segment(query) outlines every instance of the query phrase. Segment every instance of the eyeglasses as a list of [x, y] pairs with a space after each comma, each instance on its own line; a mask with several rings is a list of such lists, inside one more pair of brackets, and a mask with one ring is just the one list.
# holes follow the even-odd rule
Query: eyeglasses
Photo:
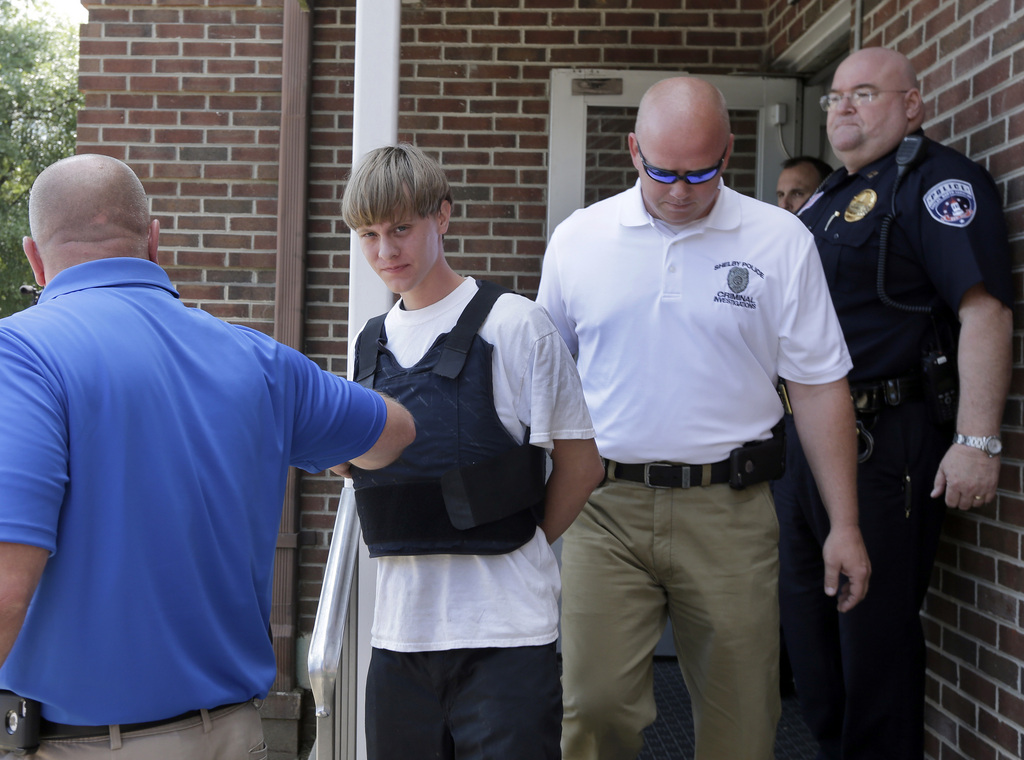
[[645, 160], [637, 140], [637, 149], [646, 174], [654, 181], [665, 184], [673, 184], [680, 180], [691, 185], [702, 184], [714, 178], [721, 168], [728, 150], [728, 145], [715, 166], [700, 170], [687, 172], [680, 174], [652, 166]]
[[850, 104], [855, 108], [871, 103], [880, 95], [884, 93], [905, 93], [910, 90], [879, 90], [859, 89], [851, 92], [843, 93], [834, 92], [822, 96], [819, 100], [819, 104], [822, 110], [826, 112], [838, 107], [844, 98], [849, 98]]

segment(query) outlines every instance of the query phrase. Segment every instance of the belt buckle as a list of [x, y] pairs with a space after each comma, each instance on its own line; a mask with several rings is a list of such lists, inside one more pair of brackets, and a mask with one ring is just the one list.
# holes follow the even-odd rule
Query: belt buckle
[[662, 463], [646, 463], [644, 466], [644, 485], [651, 488], [658, 488], [669, 489], [673, 487], [672, 485], [660, 485], [651, 483], [650, 478], [650, 471], [652, 467], [669, 468], [678, 468], [680, 472], [680, 482], [678, 487], [683, 488], [690, 488], [690, 469], [687, 467]]

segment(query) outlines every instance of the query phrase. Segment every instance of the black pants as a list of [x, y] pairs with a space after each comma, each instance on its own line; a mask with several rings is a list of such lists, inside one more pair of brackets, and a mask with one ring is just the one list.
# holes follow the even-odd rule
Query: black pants
[[819, 760], [920, 760], [923, 756], [925, 662], [925, 643], [919, 614], [929, 583], [945, 511], [944, 501], [929, 498], [936, 471], [953, 435], [930, 424], [923, 402], [883, 409], [874, 425], [875, 450], [870, 459], [858, 467], [860, 526], [872, 565], [868, 595], [854, 610], [839, 615], [835, 600], [824, 595], [822, 549], [830, 525], [790, 417], [786, 475], [773, 487], [780, 524], [780, 600], [784, 635], [805, 720], [820, 744]]
[[425, 759], [460, 760], [559, 760], [562, 712], [561, 688], [554, 644], [535, 647], [464, 649], [434, 652], [401, 653], [374, 648], [372, 652], [366, 690], [366, 724], [368, 760], [412, 760]]

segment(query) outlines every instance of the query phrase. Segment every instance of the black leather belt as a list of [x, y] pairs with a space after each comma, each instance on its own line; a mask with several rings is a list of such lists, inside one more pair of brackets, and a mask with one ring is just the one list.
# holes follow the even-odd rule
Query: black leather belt
[[[109, 735], [111, 726], [82, 726], [56, 723], [41, 718], [39, 731], [41, 740], [50, 740], [92, 738]], [[201, 716], [202, 710], [193, 710], [168, 719], [154, 721], [119, 725], [120, 734], [123, 734], [155, 728]], [[211, 713], [230, 707], [246, 703], [234, 703], [207, 710]]]
[[626, 464], [608, 461], [608, 473], [610, 478], [638, 482], [652, 488], [683, 488], [728, 483], [730, 479], [730, 463], [728, 459], [717, 463], [701, 465], [654, 463]]
[[924, 396], [924, 389], [922, 379], [918, 374], [876, 382], [851, 384], [851, 394], [856, 412], [871, 414], [879, 412], [885, 406], [898, 406], [904, 402], [922, 400]]

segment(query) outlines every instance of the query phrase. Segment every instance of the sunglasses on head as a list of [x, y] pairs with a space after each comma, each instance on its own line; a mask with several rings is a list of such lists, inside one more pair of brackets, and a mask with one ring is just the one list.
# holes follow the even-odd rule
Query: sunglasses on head
[[705, 169], [687, 172], [680, 174], [653, 166], [648, 163], [643, 155], [637, 140], [637, 149], [646, 174], [654, 181], [665, 184], [673, 184], [680, 180], [691, 185], [701, 184], [707, 182], [715, 177], [721, 168], [728, 150], [728, 145], [717, 163], [712, 167]]

